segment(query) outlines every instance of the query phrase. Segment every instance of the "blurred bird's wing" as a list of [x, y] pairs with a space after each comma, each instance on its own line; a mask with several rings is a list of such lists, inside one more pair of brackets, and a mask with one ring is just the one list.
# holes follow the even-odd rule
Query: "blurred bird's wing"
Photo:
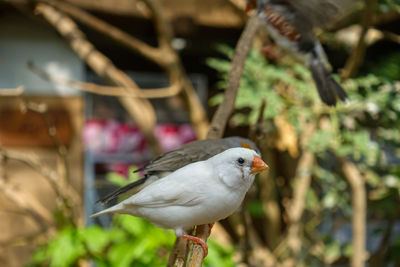
[[335, 23], [342, 18], [350, 13], [355, 10], [360, 3], [360, 1], [356, 0], [283, 0], [288, 2], [292, 6], [314, 25], [316, 27], [323, 28], [327, 28]]

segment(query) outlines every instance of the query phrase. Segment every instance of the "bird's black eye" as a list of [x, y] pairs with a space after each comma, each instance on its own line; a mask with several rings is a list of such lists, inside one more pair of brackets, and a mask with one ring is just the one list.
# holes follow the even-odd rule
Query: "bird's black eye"
[[238, 157], [237, 162], [242, 165], [245, 161], [243, 158], [239, 158]]

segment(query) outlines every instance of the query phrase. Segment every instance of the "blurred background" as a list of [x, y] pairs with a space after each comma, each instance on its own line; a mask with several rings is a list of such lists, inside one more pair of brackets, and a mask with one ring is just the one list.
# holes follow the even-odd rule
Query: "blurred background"
[[[104, 207], [95, 201], [116, 189], [141, 177], [134, 170], [158, 155], [205, 136], [216, 108], [222, 101], [235, 46], [249, 18], [244, 0], [101, 0], [9, 0], [0, 2], [0, 226], [0, 266], [166, 266], [175, 239], [173, 232], [160, 229], [143, 220], [129, 216], [100, 217], [93, 220], [88, 216]], [[342, 84], [349, 96], [349, 101], [328, 108], [319, 99], [310, 72], [279, 47], [267, 50], [262, 48], [271, 42], [264, 28], [258, 30], [246, 61], [234, 112], [225, 131], [225, 136], [242, 136], [255, 140], [271, 170], [258, 176], [240, 211], [215, 226], [208, 242], [210, 249], [203, 266], [400, 266], [400, 3], [394, 0], [366, 0], [325, 29], [316, 31], [331, 63], [335, 78]]]

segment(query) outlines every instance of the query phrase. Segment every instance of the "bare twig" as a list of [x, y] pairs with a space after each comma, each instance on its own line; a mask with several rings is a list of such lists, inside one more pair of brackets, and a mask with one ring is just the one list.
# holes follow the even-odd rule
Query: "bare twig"
[[1, 88], [0, 91], [0, 96], [18, 96], [22, 95], [24, 91], [24, 87], [22, 86], [20, 86], [16, 88]]
[[[212, 139], [221, 138], [228, 120], [234, 108], [236, 98], [239, 86], [239, 83], [246, 57], [249, 51], [254, 36], [259, 25], [258, 17], [253, 16], [248, 22], [240, 38], [235, 50], [235, 53], [232, 60], [232, 65], [226, 90], [224, 95], [224, 99], [213, 118], [212, 123], [208, 132], [207, 138]], [[194, 267], [201, 266], [204, 256], [204, 252], [201, 246], [197, 244], [194, 244], [192, 250], [189, 266]], [[196, 235], [206, 241], [208, 237], [209, 229], [209, 225], [200, 225], [202, 226], [197, 226]]]
[[353, 238], [352, 236], [353, 254], [351, 260], [351, 267], [364, 267], [367, 258], [366, 245], [366, 217], [367, 205], [366, 188], [365, 181], [363, 177], [358, 169], [355, 164], [348, 160], [342, 158], [340, 160], [342, 167], [343, 172], [351, 188], [352, 192], [352, 203], [353, 211], [352, 222], [352, 226]]
[[[46, 20], [57, 29], [59, 33], [65, 37], [69, 42], [73, 50], [99, 75], [110, 80], [116, 85], [136, 91], [134, 88], [138, 88], [134, 81], [131, 80], [130, 77], [120, 70], [116, 68], [114, 64], [105, 56], [97, 50], [95, 48], [91, 43], [86, 40], [85, 36], [71, 19], [57, 11], [57, 10], [50, 6], [45, 4], [38, 4], [36, 8], [37, 12], [43, 15]], [[160, 154], [162, 150], [153, 132], [156, 120], [154, 109], [148, 101], [144, 99], [122, 97], [118, 97], [119, 100], [124, 107], [133, 118], [144, 135], [150, 146], [156, 154]]]
[[314, 163], [314, 155], [310, 151], [306, 149], [306, 145], [313, 134], [315, 130], [315, 123], [309, 123], [304, 125], [304, 130], [301, 141], [301, 145], [303, 152], [299, 160], [296, 170], [296, 176], [294, 179], [295, 182], [293, 196], [290, 206], [288, 210], [289, 223], [287, 239], [287, 243], [291, 251], [290, 265], [295, 266], [296, 262], [297, 262], [301, 247], [301, 218], [305, 208], [306, 194], [310, 186], [311, 180], [311, 170]]
[[[46, 72], [38, 67], [32, 62], [28, 62], [28, 68], [32, 71], [38, 75], [43, 79], [57, 84], [69, 86], [73, 87], [80, 90], [88, 92], [102, 95], [117, 96], [134, 97], [141, 98], [162, 98], [171, 97], [176, 95], [180, 93], [181, 88], [178, 84], [174, 84], [168, 87], [162, 88], [148, 89], [132, 88], [128, 88], [113, 86], [105, 86], [73, 80], [61, 77], [56, 77]], [[132, 89], [136, 91], [130, 90]]]
[[213, 118], [208, 135], [208, 138], [220, 138], [225, 128], [229, 118], [233, 110], [240, 82], [241, 75], [243, 71], [245, 60], [251, 46], [252, 41], [255, 34], [259, 26], [259, 20], [256, 16], [252, 16], [248, 21], [235, 49], [235, 53], [232, 59], [232, 66], [229, 74], [229, 78], [227, 83], [227, 87], [225, 91], [223, 102], [221, 104], [218, 108]]
[[365, 0], [365, 10], [364, 10], [361, 24], [362, 28], [357, 45], [353, 50], [344, 68], [342, 73], [343, 77], [348, 78], [353, 77], [357, 73], [359, 68], [362, 63], [365, 53], [367, 45], [366, 46], [365, 38], [372, 24], [376, 6], [377, 6], [377, 0]]
[[[152, 95], [152, 98], [161, 93], [166, 97], [172, 96], [175, 91], [181, 92], [188, 104], [190, 117], [198, 138], [202, 140], [205, 136], [209, 126], [205, 111], [192, 84], [188, 78], [181, 63], [178, 55], [171, 45], [172, 37], [172, 29], [170, 24], [164, 14], [158, 1], [148, 0], [144, 1], [152, 13], [157, 31], [157, 35], [159, 46], [158, 48], [153, 47], [133, 37], [127, 33], [88, 13], [80, 9], [69, 4], [51, 0], [42, 0], [69, 15], [75, 19], [123, 44], [126, 47], [152, 61], [164, 69], [169, 79], [170, 83], [169, 91], [150, 91], [146, 90], [146, 96]], [[136, 95], [140, 95], [138, 92]]]

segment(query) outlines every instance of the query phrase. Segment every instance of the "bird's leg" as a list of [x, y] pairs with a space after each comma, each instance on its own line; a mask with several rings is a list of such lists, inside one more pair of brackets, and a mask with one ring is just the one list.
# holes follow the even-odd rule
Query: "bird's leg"
[[198, 237], [193, 236], [185, 234], [182, 234], [181, 237], [184, 238], [185, 238], [193, 242], [197, 243], [203, 248], [204, 254], [204, 259], [208, 254], [208, 247], [205, 241], [202, 239]]

